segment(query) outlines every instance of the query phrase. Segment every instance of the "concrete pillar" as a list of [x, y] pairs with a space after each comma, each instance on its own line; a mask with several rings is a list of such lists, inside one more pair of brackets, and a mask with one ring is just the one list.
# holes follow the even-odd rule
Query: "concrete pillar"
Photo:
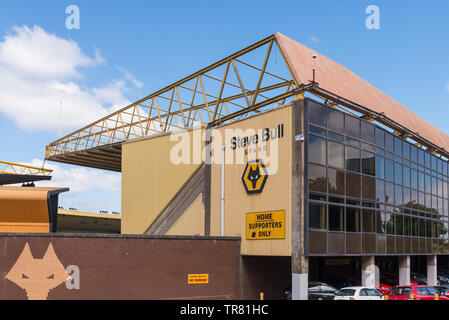
[[365, 257], [361, 257], [361, 270], [362, 274], [361, 279], [361, 285], [365, 287], [371, 288], [375, 288], [379, 278], [378, 269], [375, 264], [375, 257], [373, 256], [369, 256]]
[[431, 286], [433, 286], [437, 285], [437, 256], [435, 255], [430, 255], [432, 256], [427, 256], [427, 284]]
[[[292, 224], [292, 257], [291, 261], [292, 283], [292, 300], [308, 300], [308, 276], [309, 262], [307, 256], [308, 249], [307, 246], [307, 235], [305, 226], [308, 220], [304, 210], [306, 205], [304, 197], [304, 167], [305, 163], [304, 154], [304, 139], [292, 139]], [[292, 137], [304, 136], [304, 100], [300, 97], [293, 102], [292, 113]]]
[[292, 300], [308, 300], [308, 259], [309, 258], [303, 257], [299, 260], [301, 260], [301, 273], [292, 273]]
[[410, 256], [399, 256], [399, 285], [402, 286], [406, 286], [410, 285]]

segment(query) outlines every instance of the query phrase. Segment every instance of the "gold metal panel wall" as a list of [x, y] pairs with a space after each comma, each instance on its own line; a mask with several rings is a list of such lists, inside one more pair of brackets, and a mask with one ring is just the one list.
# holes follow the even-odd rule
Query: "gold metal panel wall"
[[50, 224], [47, 200], [47, 194], [50, 189], [44, 188], [30, 188], [8, 187], [0, 187], [0, 232], [23, 233], [48, 233]]
[[[170, 201], [177, 193], [188, 179], [199, 167], [201, 163], [185, 164], [176, 165], [171, 161], [170, 156], [172, 150], [180, 141], [171, 141], [169, 134], [164, 134], [145, 139], [133, 141], [122, 146], [122, 207], [121, 234], [143, 234], [154, 221]], [[193, 152], [194, 144], [190, 142], [191, 156], [193, 159]], [[189, 130], [188, 135], [193, 136], [193, 130]], [[202, 131], [196, 129], [197, 133]]]
[[[292, 178], [291, 161], [292, 157], [291, 152], [291, 106], [277, 109], [218, 128], [224, 138], [226, 134], [225, 129], [240, 129], [244, 132], [236, 137], [244, 138], [246, 129], [253, 129], [256, 133], [267, 128], [274, 131], [283, 124], [283, 137], [276, 139], [278, 145], [277, 156], [278, 170], [273, 174], [269, 174], [263, 189], [261, 193], [248, 194], [242, 179], [243, 174], [248, 162], [248, 155], [252, 154], [254, 148], [267, 146], [266, 157], [261, 158], [268, 168], [268, 157], [274, 159], [274, 154], [270, 154], [270, 147], [275, 143], [271, 140], [266, 142], [260, 141], [256, 147], [252, 146], [240, 148], [248, 150], [248, 154], [244, 156], [243, 163], [226, 164], [224, 178], [224, 236], [240, 236], [242, 240], [241, 254], [246, 255], [279, 256], [291, 256], [291, 182]], [[285, 210], [285, 239], [273, 240], [246, 240], [246, 214]], [[221, 235], [221, 179], [222, 171], [221, 164], [211, 164], [211, 236]], [[236, 152], [240, 149], [231, 150], [231, 144], [232, 135], [228, 135], [226, 142], [226, 159], [236, 159]], [[213, 149], [213, 153], [222, 151]], [[222, 157], [215, 154], [218, 159]]]
[[192, 236], [197, 235], [204, 236], [205, 212], [205, 208], [202, 199], [203, 195], [201, 193], [191, 205], [176, 222], [170, 229], [166, 234], [171, 236], [176, 235]]

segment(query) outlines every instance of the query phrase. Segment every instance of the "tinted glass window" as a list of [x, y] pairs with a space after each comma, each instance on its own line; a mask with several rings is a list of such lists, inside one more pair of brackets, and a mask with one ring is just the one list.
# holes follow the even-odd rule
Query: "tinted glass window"
[[372, 124], [362, 121], [361, 124], [361, 136], [362, 140], [373, 143], [375, 142], [375, 128]]
[[360, 166], [361, 154], [359, 149], [357, 149], [350, 147], [346, 147], [346, 169], [352, 171], [356, 172], [360, 172]]
[[372, 153], [364, 151], [362, 151], [362, 173], [373, 176], [375, 176], [375, 155]]
[[379, 178], [384, 179], [385, 177], [385, 161], [384, 157], [378, 156], [376, 156], [376, 170], [375, 168], [376, 173], [376, 177]]
[[331, 166], [339, 168], [344, 169], [345, 157], [344, 149], [344, 145], [336, 142], [330, 141], [328, 141], [328, 165]]
[[329, 193], [340, 195], [345, 195], [345, 175], [344, 171], [330, 168], [328, 168], [328, 177]]
[[360, 232], [360, 209], [356, 208], [347, 207], [346, 210], [346, 231], [349, 232]]
[[392, 152], [394, 151], [394, 138], [391, 134], [387, 133], [385, 135], [385, 147], [387, 151]]
[[310, 191], [314, 191], [326, 193], [327, 192], [326, 173], [326, 167], [319, 166], [317, 165], [311, 165], [313, 164], [309, 165], [309, 189]]
[[326, 140], [322, 138], [318, 137], [314, 135], [310, 135], [309, 142], [309, 161], [322, 164], [325, 165], [326, 163]]
[[327, 117], [326, 116], [327, 112], [327, 108], [325, 106], [315, 103], [311, 102], [308, 104], [309, 108], [309, 121], [314, 124], [324, 127], [326, 127], [327, 126], [326, 121]]
[[344, 207], [329, 205], [329, 230], [332, 231], [344, 231]]
[[316, 229], [325, 230], [326, 228], [326, 206], [324, 205], [311, 203], [309, 206], [309, 227], [312, 229]]
[[329, 108], [328, 115], [328, 128], [335, 131], [343, 133], [345, 132], [344, 127], [344, 115], [343, 113], [336, 110], [332, 109]]
[[370, 210], [363, 210], [362, 223], [362, 231], [365, 233], [371, 233], [375, 232], [375, 222], [374, 211]]
[[359, 198], [360, 198], [361, 194], [361, 177], [359, 174], [355, 174], [347, 172], [346, 175], [346, 194], [348, 197]]
[[378, 128], [375, 129], [376, 137], [376, 145], [383, 148], [385, 145], [385, 134], [383, 130]]
[[392, 160], [386, 159], [385, 164], [385, 178], [387, 181], [394, 182], [394, 177], [395, 179], [394, 172], [394, 163]]
[[351, 116], [347, 115], [345, 116], [346, 128], [346, 134], [352, 137], [360, 139], [360, 120]]

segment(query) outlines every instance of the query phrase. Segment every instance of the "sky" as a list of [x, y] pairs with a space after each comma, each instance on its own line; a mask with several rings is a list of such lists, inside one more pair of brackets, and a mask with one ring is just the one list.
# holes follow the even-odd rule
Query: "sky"
[[[98, 119], [243, 48], [276, 32], [282, 33], [345, 66], [429, 122], [448, 134], [449, 104], [449, 1], [435, 0], [430, 2], [397, 0], [393, 1], [304, 1], [300, 0], [290, 1], [159, 1], [137, 0], [122, 1], [0, 0], [0, 110], [1, 160], [42, 166], [45, 146], [64, 135], [72, 132]], [[120, 211], [121, 175], [117, 173], [49, 162], [44, 165], [53, 170], [53, 181], [37, 184], [68, 187], [72, 190], [60, 197], [60, 205], [86, 211]], [[79, 29], [68, 30], [66, 7], [76, 4], [80, 13]], [[379, 29], [368, 29], [365, 24], [370, 15], [366, 10], [370, 4], [379, 7]]]

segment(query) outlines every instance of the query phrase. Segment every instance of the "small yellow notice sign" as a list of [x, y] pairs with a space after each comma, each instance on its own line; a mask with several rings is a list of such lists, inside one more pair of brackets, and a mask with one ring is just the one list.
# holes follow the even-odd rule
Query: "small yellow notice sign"
[[188, 284], [205, 284], [209, 283], [209, 274], [189, 274], [188, 277]]
[[246, 233], [246, 240], [266, 240], [285, 239], [285, 211], [268, 211], [270, 212], [251, 213], [247, 213], [246, 220], [246, 224], [247, 228]]

